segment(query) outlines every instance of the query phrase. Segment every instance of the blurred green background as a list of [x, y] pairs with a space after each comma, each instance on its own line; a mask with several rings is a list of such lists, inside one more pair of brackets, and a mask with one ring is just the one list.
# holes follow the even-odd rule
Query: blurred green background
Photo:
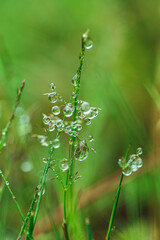
[[[16, 92], [23, 79], [27, 80], [20, 106], [19, 113], [13, 123], [8, 135], [7, 144], [0, 156], [0, 169], [7, 174], [10, 185], [24, 213], [26, 213], [44, 167], [42, 160], [47, 154], [47, 150], [39, 144], [31, 135], [36, 134], [44, 134], [44, 127], [42, 123], [42, 113], [49, 114], [52, 105], [43, 94], [49, 91], [49, 83], [54, 82], [59, 93], [68, 101], [72, 92], [72, 86], [71, 81], [77, 69], [79, 63], [78, 59], [81, 48], [81, 37], [83, 32], [89, 28], [94, 45], [91, 50], [87, 50], [82, 75], [80, 93], [80, 99], [87, 101], [93, 106], [101, 108], [99, 115], [83, 132], [83, 136], [93, 135], [95, 139], [93, 146], [96, 150], [96, 154], [90, 152], [88, 160], [76, 165], [82, 177], [75, 185], [75, 189], [86, 189], [110, 176], [113, 184], [112, 188], [90, 204], [81, 210], [80, 217], [84, 233], [86, 232], [85, 221], [86, 216], [90, 218], [94, 239], [104, 239], [116, 191], [113, 174], [119, 169], [117, 162], [118, 158], [124, 155], [129, 143], [132, 147], [132, 153], [140, 145], [143, 149], [144, 168], [139, 170], [122, 189], [112, 239], [146, 239], [159, 239], [160, 235], [158, 227], [159, 223], [160, 184], [158, 151], [159, 147], [159, 119], [160, 99], [159, 95], [160, 59], [160, 46], [159, 42], [160, 30], [160, 2], [156, 0], [152, 1], [136, 0], [103, 0], [60, 1], [48, 0], [44, 1], [40, 0], [0, 0], [0, 131], [4, 128], [10, 116], [16, 97]], [[4, 240], [16, 239], [22, 223], [16, 208], [7, 190], [1, 188], [0, 239]], [[56, 181], [47, 181], [46, 193], [41, 205], [38, 221], [47, 216], [46, 205], [52, 213], [58, 205], [62, 203], [62, 189]], [[53, 233], [43, 233], [43, 228], [40, 236], [35, 239], [54, 239]], [[64, 142], [58, 153], [59, 157], [64, 157], [68, 149]], [[23, 162], [30, 163], [30, 171], [23, 172]]]

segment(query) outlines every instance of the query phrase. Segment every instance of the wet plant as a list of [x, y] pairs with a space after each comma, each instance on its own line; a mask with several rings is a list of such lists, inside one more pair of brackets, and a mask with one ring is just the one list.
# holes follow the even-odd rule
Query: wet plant
[[113, 208], [112, 210], [110, 219], [107, 233], [106, 238], [106, 240], [108, 240], [110, 239], [111, 231], [112, 233], [112, 228], [116, 212], [119, 199], [121, 189], [123, 178], [124, 176], [128, 176], [132, 174], [132, 172], [136, 172], [141, 166], [142, 168], [143, 162], [140, 156], [143, 152], [142, 148], [141, 147], [137, 148], [137, 149], [136, 153], [131, 155], [128, 158], [128, 154], [130, 149], [130, 145], [129, 145], [127, 150], [125, 156], [119, 159], [118, 162], [119, 165], [122, 169], [122, 171], [118, 187], [114, 203]]
[[[79, 58], [79, 65], [76, 73], [72, 79], [72, 84], [73, 88], [70, 99], [66, 101], [58, 92], [54, 83], [50, 83], [50, 91], [44, 94], [48, 99], [51, 105], [51, 110], [49, 114], [45, 113], [42, 114], [42, 119], [45, 131], [45, 134], [40, 135], [34, 134], [33, 136], [39, 141], [42, 146], [48, 148], [48, 156], [43, 156], [44, 169], [38, 185], [35, 189], [33, 199], [27, 213], [25, 218], [23, 214], [14, 194], [11, 189], [8, 182], [0, 169], [0, 174], [11, 195], [13, 200], [15, 203], [23, 222], [17, 240], [21, 239], [24, 233], [26, 234], [26, 240], [33, 240], [33, 234], [42, 198], [45, 193], [45, 187], [48, 171], [51, 171], [54, 179], [61, 183], [63, 194], [63, 223], [64, 239], [69, 240], [74, 239], [74, 227], [73, 223], [76, 215], [78, 197], [75, 194], [74, 184], [81, 178], [80, 171], [76, 169], [76, 161], [81, 162], [87, 159], [90, 150], [95, 153], [97, 151], [91, 146], [94, 140], [93, 136], [84, 137], [82, 131], [85, 127], [91, 124], [98, 115], [100, 108], [91, 106], [88, 102], [79, 99], [79, 95], [81, 82], [81, 76], [86, 50], [92, 49], [93, 43], [89, 35], [88, 29], [82, 36], [82, 41], [81, 52]], [[115, 216], [121, 189], [123, 178], [124, 176], [128, 176], [137, 171], [141, 167], [143, 163], [140, 156], [142, 153], [142, 149], [138, 148], [135, 154], [129, 155], [130, 146], [128, 148], [125, 157], [119, 158], [118, 163], [122, 170], [121, 176], [111, 215], [108, 229], [106, 237], [106, 240], [109, 240], [112, 230], [113, 223]], [[25, 82], [23, 80], [21, 88], [18, 90], [17, 99], [11, 117], [6, 127], [2, 132], [2, 137], [0, 143], [0, 152], [4, 146], [7, 134], [15, 115], [15, 112], [20, 101]], [[61, 158], [57, 157], [56, 151], [61, 148], [64, 135], [68, 145], [68, 153]], [[88, 237], [89, 240], [93, 239], [90, 222], [88, 218], [86, 222]], [[59, 233], [53, 220], [53, 227], [55, 231], [56, 240], [60, 239]]]

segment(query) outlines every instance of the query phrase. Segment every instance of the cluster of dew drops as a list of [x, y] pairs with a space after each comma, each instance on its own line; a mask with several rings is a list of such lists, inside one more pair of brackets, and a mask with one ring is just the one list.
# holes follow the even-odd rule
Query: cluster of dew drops
[[130, 155], [128, 160], [124, 157], [120, 158], [118, 161], [119, 166], [122, 168], [122, 173], [126, 176], [128, 176], [132, 174], [132, 172], [136, 172], [138, 169], [142, 167], [143, 163], [143, 162], [140, 156], [143, 152], [142, 148], [140, 146], [138, 149], [137, 147], [136, 153], [131, 155]]
[[[36, 135], [42, 146], [48, 147], [52, 150], [53, 149], [58, 149], [60, 146], [60, 133], [64, 133], [70, 136], [69, 144], [71, 145], [73, 144], [72, 137], [76, 137], [74, 152], [74, 156], [75, 160], [80, 161], [84, 161], [88, 157], [89, 149], [88, 145], [85, 139], [80, 139], [79, 134], [82, 129], [84, 125], [90, 125], [92, 121], [98, 114], [100, 109], [95, 107], [91, 107], [89, 103], [81, 100], [77, 100], [76, 108], [76, 112], [77, 112], [75, 121], [72, 120], [75, 109], [74, 103], [76, 95], [77, 88], [79, 88], [78, 79], [78, 73], [72, 79], [73, 90], [72, 95], [70, 102], [66, 102], [61, 95], [56, 92], [56, 87], [54, 83], [51, 83], [50, 86], [51, 92], [44, 94], [48, 96], [48, 99], [53, 105], [51, 109], [51, 114], [47, 115], [43, 113], [43, 122], [45, 126], [46, 131], [51, 133], [57, 131], [57, 137], [53, 140], [49, 140], [47, 135]], [[68, 160], [67, 158], [63, 158], [63, 159], [59, 161], [59, 166], [62, 171], [66, 171], [69, 167]], [[93, 44], [91, 39], [87, 38], [84, 42], [84, 46], [87, 50], [91, 48]], [[90, 136], [89, 135], [88, 140], [90, 142], [94, 141], [94, 137]], [[94, 152], [96, 151], [93, 148], [90, 149]], [[57, 104], [58, 101], [61, 104]]]

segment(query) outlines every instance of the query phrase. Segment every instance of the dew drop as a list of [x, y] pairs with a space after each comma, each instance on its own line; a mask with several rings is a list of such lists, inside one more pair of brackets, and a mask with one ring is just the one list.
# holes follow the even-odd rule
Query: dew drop
[[136, 161], [137, 167], [140, 168], [142, 167], [143, 163], [143, 162], [141, 158], [138, 158]]
[[41, 145], [47, 147], [49, 146], [49, 144], [47, 140], [47, 137], [43, 135], [36, 135], [36, 136], [38, 139]]
[[[42, 186], [41, 185], [40, 183], [36, 188], [36, 193], [37, 191], [38, 196], [40, 196]], [[45, 192], [45, 188], [44, 187], [42, 194], [43, 196]]]
[[78, 74], [76, 73], [72, 79], [72, 83], [75, 88], [78, 84], [77, 79], [78, 78]]
[[3, 147], [6, 147], [6, 143], [3, 143]]
[[56, 138], [52, 143], [53, 147], [56, 149], [60, 147], [60, 142], [58, 138]]
[[74, 109], [72, 104], [70, 103], [66, 104], [66, 105], [63, 111], [65, 116], [68, 117], [72, 116]]
[[45, 124], [49, 124], [50, 120], [50, 119], [47, 115], [43, 114], [43, 123]]
[[9, 182], [7, 181], [6, 180], [6, 185], [9, 186]]
[[48, 96], [48, 100], [52, 103], [53, 103], [57, 102], [58, 98], [58, 96], [56, 92], [51, 92], [53, 93], [49, 93]]
[[0, 174], [2, 174], [2, 170], [0, 170]]
[[95, 118], [98, 114], [98, 109], [97, 108], [91, 107], [90, 110], [91, 110], [88, 116], [89, 119], [91, 119]]
[[123, 156], [122, 158], [118, 159], [118, 163], [119, 165], [122, 169], [126, 167], [126, 160]]
[[84, 33], [83, 36], [83, 45], [85, 49], [91, 49], [93, 46], [93, 42], [91, 38], [87, 36], [89, 35], [86, 33]]
[[55, 121], [55, 125], [57, 126], [58, 130], [61, 130], [61, 132], [64, 126], [63, 121], [63, 120], [59, 118], [58, 117]]
[[85, 140], [80, 141], [79, 139], [79, 141], [74, 152], [75, 159], [79, 161], [83, 161], [88, 157], [89, 149], [85, 141]]
[[138, 150], [135, 152], [139, 155], [141, 155], [143, 152], [142, 148], [140, 147], [136, 149]]
[[3, 128], [2, 133], [3, 136], [6, 135], [6, 129], [4, 129]]
[[93, 136], [88, 136], [88, 138], [89, 142], [93, 142], [94, 140]]
[[138, 169], [138, 165], [137, 167], [136, 161], [132, 163], [131, 168], [133, 172], [136, 172]]
[[68, 160], [65, 158], [59, 161], [59, 166], [62, 171], [66, 171], [69, 167]]
[[91, 110], [90, 105], [88, 102], [83, 102], [81, 106], [81, 111], [85, 114], [89, 114]]
[[125, 167], [127, 168], [123, 169], [122, 173], [126, 176], [127, 176], [131, 175], [132, 171], [133, 170], [129, 167]]
[[51, 132], [55, 130], [55, 121], [50, 121], [48, 125], [48, 126], [47, 130]]
[[54, 91], [56, 87], [54, 83], [52, 83], [50, 84], [50, 88], [53, 92]]
[[52, 113], [55, 115], [59, 115], [60, 113], [60, 108], [57, 106], [53, 106], [52, 109]]

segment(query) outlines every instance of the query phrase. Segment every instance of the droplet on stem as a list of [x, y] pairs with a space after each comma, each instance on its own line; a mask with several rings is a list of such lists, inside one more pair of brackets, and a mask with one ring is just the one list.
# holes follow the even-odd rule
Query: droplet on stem
[[65, 158], [63, 158], [63, 159], [59, 161], [59, 166], [62, 171], [66, 171], [69, 167], [68, 160]]
[[55, 115], [59, 115], [60, 113], [60, 108], [57, 106], [53, 106], [52, 109], [52, 113]]

